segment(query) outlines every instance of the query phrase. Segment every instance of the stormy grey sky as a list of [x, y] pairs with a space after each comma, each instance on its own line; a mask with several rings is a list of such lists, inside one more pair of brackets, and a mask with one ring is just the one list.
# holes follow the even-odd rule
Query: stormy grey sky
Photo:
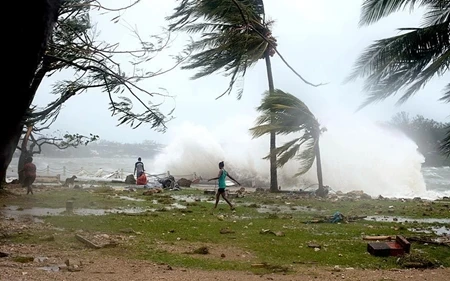
[[[265, 0], [266, 15], [275, 21], [273, 32], [278, 41], [278, 49], [291, 65], [308, 80], [315, 83], [326, 82], [330, 84], [317, 88], [307, 86], [301, 81], [276, 56], [272, 59], [275, 87], [299, 96], [317, 116], [324, 126], [343, 115], [375, 121], [389, 120], [395, 112], [406, 111], [412, 115], [419, 114], [441, 121], [449, 122], [449, 105], [439, 101], [444, 85], [449, 82], [450, 74], [436, 78], [406, 103], [400, 106], [394, 106], [399, 95], [377, 104], [370, 105], [355, 115], [351, 115], [365, 98], [362, 88], [362, 80], [347, 84], [342, 83], [351, 70], [359, 54], [374, 40], [397, 34], [396, 28], [418, 26], [422, 22], [420, 9], [412, 14], [405, 12], [397, 13], [371, 26], [358, 27], [362, 0], [337, 1], [333, 0]], [[154, 132], [146, 124], [134, 130], [126, 125], [117, 127], [117, 117], [112, 117], [108, 109], [108, 98], [106, 94], [93, 90], [74, 97], [68, 101], [50, 131], [58, 130], [84, 134], [94, 133], [100, 135], [101, 139], [123, 142], [140, 142], [144, 140], [154, 140], [161, 143], [168, 143], [181, 127], [188, 123], [204, 127], [219, 139], [246, 132], [257, 115], [255, 109], [261, 99], [261, 95], [267, 88], [265, 64], [262, 60], [247, 73], [244, 83], [244, 94], [239, 102], [234, 95], [225, 96], [218, 100], [214, 99], [227, 88], [228, 79], [219, 74], [197, 80], [190, 79], [194, 72], [177, 69], [165, 75], [143, 81], [140, 85], [153, 92], [162, 86], [176, 99], [165, 99], [161, 110], [168, 112], [175, 105], [175, 119], [168, 123], [168, 131], [164, 134]], [[143, 0], [138, 5], [124, 12], [120, 12], [121, 20], [117, 25], [109, 21], [119, 13], [95, 15], [92, 19], [100, 33], [99, 38], [112, 43], [119, 42], [124, 49], [138, 45], [128, 26], [135, 26], [142, 37], [161, 33], [161, 28], [167, 26], [165, 19], [176, 5], [176, 0]], [[188, 40], [186, 36], [173, 36], [172, 47], [144, 66], [151, 71], [170, 67], [172, 62], [168, 56], [178, 53]], [[49, 94], [52, 84], [59, 79], [66, 79], [70, 77], [68, 73], [61, 73], [46, 79], [40, 88], [34, 102], [42, 107], [55, 97]], [[117, 7], [131, 3], [127, 1], [100, 1], [109, 7]], [[162, 98], [154, 98], [155, 103], [162, 102]]]

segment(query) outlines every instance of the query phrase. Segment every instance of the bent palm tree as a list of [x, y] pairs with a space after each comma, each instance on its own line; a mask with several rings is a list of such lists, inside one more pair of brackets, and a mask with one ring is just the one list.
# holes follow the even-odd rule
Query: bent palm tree
[[[347, 80], [351, 80], [361, 77], [366, 77], [365, 90], [369, 92], [369, 97], [363, 104], [361, 108], [373, 102], [383, 100], [401, 90], [405, 91], [399, 100], [398, 104], [405, 102], [435, 76], [443, 76], [450, 67], [450, 0], [365, 0], [362, 5], [362, 13], [360, 25], [369, 25], [392, 13], [409, 7], [412, 9], [418, 6], [423, 6], [426, 10], [424, 17], [424, 26], [417, 28], [404, 28], [399, 30], [405, 32], [400, 35], [379, 40], [374, 43], [358, 58], [354, 71]], [[450, 102], [450, 83], [445, 87], [441, 101]], [[446, 154], [450, 156], [450, 138], [446, 138], [442, 144], [442, 148]]]
[[[271, 22], [265, 20], [264, 0], [179, 0], [180, 4], [172, 15], [166, 19], [175, 21], [168, 26], [171, 31], [181, 30], [193, 34], [202, 34], [201, 39], [192, 42], [189, 47], [194, 54], [182, 69], [201, 69], [191, 78], [196, 79], [224, 70], [226, 75], [230, 77], [229, 86], [218, 98], [231, 92], [237, 81], [245, 76], [247, 70], [261, 59], [265, 60], [266, 64], [269, 88], [270, 93], [274, 91], [274, 85], [270, 58], [276, 53], [301, 80], [312, 86], [318, 86], [307, 81], [290, 66], [279, 53], [276, 48], [276, 41], [271, 32]], [[270, 188], [272, 192], [278, 191], [276, 159], [270, 157], [270, 170], [271, 180]], [[275, 149], [276, 145], [275, 133], [270, 133], [270, 147], [271, 151]], [[239, 99], [243, 92], [242, 86], [237, 94]]]
[[[282, 135], [299, 134], [299, 136], [277, 148], [272, 152], [276, 158], [276, 163], [278, 167], [284, 166], [289, 160], [294, 159], [299, 160], [301, 165], [299, 170], [294, 176], [299, 176], [307, 172], [316, 160], [316, 163], [319, 188], [316, 193], [321, 196], [325, 196], [326, 192], [323, 183], [319, 141], [321, 133], [327, 129], [321, 129], [318, 121], [305, 104], [299, 99], [291, 94], [282, 91], [278, 89], [271, 94], [266, 92], [261, 105], [257, 109], [261, 114], [256, 121], [256, 126], [250, 129], [254, 138], [258, 138], [271, 132], [275, 132]], [[266, 158], [271, 157], [270, 153]]]

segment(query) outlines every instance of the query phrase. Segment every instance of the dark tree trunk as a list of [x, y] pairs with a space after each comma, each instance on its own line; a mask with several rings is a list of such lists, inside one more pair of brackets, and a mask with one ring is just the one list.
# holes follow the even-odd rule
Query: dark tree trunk
[[21, 184], [23, 184], [23, 178], [24, 180], [23, 174], [24, 173], [20, 172], [23, 168], [25, 164], [26, 160], [29, 156], [32, 156], [32, 151], [27, 149], [28, 147], [28, 141], [32, 131], [33, 127], [32, 126], [28, 127], [28, 128], [21, 145], [21, 152], [19, 158], [17, 172], [18, 170], [18, 179]]
[[319, 141], [318, 139], [317, 142], [314, 148], [315, 149], [316, 161], [317, 170], [318, 184], [319, 186], [317, 191], [317, 195], [321, 197], [325, 197], [327, 194], [327, 192], [324, 187], [323, 182], [322, 167], [320, 150]]
[[[278, 192], [277, 172], [276, 155], [274, 152], [276, 148], [276, 136], [275, 132], [272, 131], [270, 134], [270, 191], [273, 192]], [[269, 92], [272, 94], [275, 90], [274, 86], [272, 70], [271, 64], [270, 55], [268, 51], [266, 51], [265, 58], [267, 72], [269, 88]]]
[[4, 175], [0, 180], [0, 189], [3, 189], [3, 187], [6, 183], [6, 179]]
[[[8, 41], [3, 46], [4, 50], [3, 67], [5, 70], [2, 76], [2, 85], [9, 85], [9, 88], [15, 90], [10, 92], [5, 92], [3, 96], [4, 109], [0, 111], [0, 120], [1, 124], [0, 131], [2, 136], [0, 139], [0, 179], [5, 177], [8, 165], [9, 165], [20, 138], [24, 123], [24, 117], [34, 97], [34, 93], [29, 90], [34, 76], [46, 48], [46, 43], [52, 31], [53, 25], [57, 19], [58, 12], [60, 5], [60, 0], [34, 0], [32, 1], [5, 1], [3, 8], [4, 11], [11, 14], [11, 17], [2, 17], [3, 24], [2, 35], [3, 39]], [[5, 110], [9, 108], [12, 110]]]

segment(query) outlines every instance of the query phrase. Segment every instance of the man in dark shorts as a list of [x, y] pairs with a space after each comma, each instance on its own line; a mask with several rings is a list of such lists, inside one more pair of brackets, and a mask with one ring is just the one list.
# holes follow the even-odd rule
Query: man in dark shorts
[[231, 176], [228, 173], [224, 168], [224, 163], [222, 160], [219, 164], [219, 173], [218, 177], [209, 179], [208, 181], [217, 180], [218, 180], [218, 186], [219, 186], [218, 190], [216, 194], [216, 200], [215, 204], [214, 209], [216, 209], [221, 195], [225, 201], [226, 201], [232, 210], [234, 210], [234, 207], [226, 197], [226, 191], [225, 193], [226, 185], [226, 178], [227, 176], [237, 184], [240, 186], [240, 183], [237, 181]]
[[139, 178], [145, 171], [144, 165], [142, 161], [141, 162], [141, 157], [139, 157], [137, 163], [136, 161], [135, 166], [134, 173], [136, 174], [136, 178]]
[[33, 194], [32, 185], [34, 182], [36, 178], [36, 167], [34, 163], [32, 163], [33, 159], [31, 156], [26, 159], [25, 164], [21, 171], [20, 172], [24, 174], [23, 185], [25, 187], [27, 187], [27, 196], [29, 193]]

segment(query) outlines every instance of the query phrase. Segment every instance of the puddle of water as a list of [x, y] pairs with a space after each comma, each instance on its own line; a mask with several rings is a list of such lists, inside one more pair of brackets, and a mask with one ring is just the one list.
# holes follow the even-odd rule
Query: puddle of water
[[135, 198], [127, 196], [117, 196], [119, 199], [133, 201], [139, 202], [143, 202], [147, 200], [136, 198]]
[[450, 224], [450, 219], [427, 218], [416, 218], [418, 219], [401, 217], [387, 216], [368, 216], [364, 219], [367, 220], [375, 221], [390, 222], [398, 222], [419, 223], [435, 223], [446, 224]]
[[187, 207], [179, 203], [172, 203], [170, 207], [166, 207], [166, 209], [170, 210], [175, 209], [186, 209]]
[[[41, 217], [46, 216], [51, 216], [64, 215], [66, 210], [65, 208], [41, 208], [35, 207], [28, 209], [18, 210], [18, 206], [9, 206], [8, 208], [0, 209], [0, 211], [3, 215], [7, 217], [11, 217], [17, 219], [22, 218], [25, 216]], [[152, 212], [156, 209], [143, 208], [139, 207], [134, 207], [132, 208], [103, 209], [92, 209], [82, 208], [74, 209], [73, 213], [77, 215], [104, 215], [112, 213], [118, 213], [137, 214], [147, 212]]]
[[192, 197], [194, 196], [188, 195], [172, 195], [172, 198], [178, 201], [182, 201], [190, 203], [196, 202], [200, 200], [201, 201], [206, 201], [206, 198]]
[[442, 226], [440, 227], [433, 227], [425, 229], [417, 228], [409, 228], [408, 230], [412, 232], [420, 233], [429, 234], [433, 233], [439, 236], [446, 236], [450, 235], [450, 228], [448, 227]]
[[257, 208], [257, 212], [262, 213], [292, 213], [300, 211], [301, 212], [316, 212], [317, 210], [312, 208], [308, 208], [304, 206], [300, 206], [280, 205], [261, 205], [261, 207]]
[[440, 227], [432, 227], [432, 231], [438, 235], [443, 235], [450, 236], [450, 227], [447, 227], [444, 226]]
[[[386, 222], [409, 223], [440, 224], [450, 224], [450, 219], [425, 218], [419, 219], [406, 218], [402, 217], [384, 216], [369, 216], [365, 218], [365, 220], [378, 221]], [[446, 226], [432, 226], [424, 228], [411, 228], [407, 230], [418, 233], [424, 233], [429, 234], [433, 233], [440, 236], [445, 235], [450, 235], [450, 227]]]

